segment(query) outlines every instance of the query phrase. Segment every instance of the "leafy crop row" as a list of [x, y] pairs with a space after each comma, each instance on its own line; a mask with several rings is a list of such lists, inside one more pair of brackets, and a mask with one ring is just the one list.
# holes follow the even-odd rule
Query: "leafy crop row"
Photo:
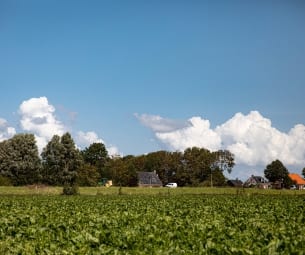
[[0, 254], [305, 254], [305, 218], [304, 213], [305, 201], [303, 196], [263, 196], [209, 195], [151, 196], [147, 195], [119, 196], [77, 196], [73, 197], [57, 196], [2, 196], [0, 200]]

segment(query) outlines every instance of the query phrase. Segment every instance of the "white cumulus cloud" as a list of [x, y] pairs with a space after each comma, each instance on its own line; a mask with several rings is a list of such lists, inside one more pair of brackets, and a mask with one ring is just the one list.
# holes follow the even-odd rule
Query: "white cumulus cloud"
[[20, 120], [21, 128], [26, 131], [30, 132], [34, 134], [36, 138], [38, 146], [41, 150], [54, 135], [61, 135], [67, 131], [64, 125], [60, 121], [56, 119], [55, 113], [55, 109], [53, 105], [49, 104], [47, 97], [40, 97], [38, 98], [32, 98], [28, 100], [23, 101], [19, 108], [19, 113], [21, 118]]
[[79, 131], [78, 133], [77, 131], [76, 142], [80, 147], [86, 147], [93, 143], [104, 143], [104, 141], [98, 137], [98, 136], [95, 132], [91, 131], [87, 132]]
[[298, 124], [287, 133], [282, 132], [272, 126], [271, 120], [263, 117], [258, 111], [253, 111], [246, 115], [238, 113], [225, 123], [217, 127], [216, 131], [222, 138], [223, 146], [228, 149], [236, 155], [236, 161], [239, 163], [246, 164], [251, 166], [258, 165], [265, 165], [276, 159], [280, 160], [286, 164], [291, 165], [298, 165], [305, 164], [305, 125]]
[[10, 138], [16, 134], [16, 131], [14, 127], [10, 127], [8, 123], [5, 119], [1, 118], [0, 119], [0, 142], [2, 141]]
[[[54, 106], [47, 101], [49, 100], [45, 97], [41, 97], [37, 98], [31, 98], [27, 100], [23, 101], [19, 108], [20, 120], [20, 125], [23, 130], [34, 134], [36, 139], [39, 150], [40, 152], [51, 139], [55, 135], [62, 135], [69, 130], [56, 116], [56, 110]], [[119, 151], [117, 147], [110, 145], [112, 146], [107, 147], [105, 143], [96, 133], [92, 131], [86, 132], [81, 131], [75, 132], [71, 131], [75, 138], [75, 142], [78, 147], [83, 148], [87, 147], [93, 143], [101, 143], [105, 144], [107, 150], [110, 155], [120, 155]], [[6, 125], [4, 120], [0, 119], [0, 137], [9, 138], [10, 132], [12, 133], [11, 137], [16, 133], [15, 130], [8, 129], [6, 132], [2, 131], [2, 126]]]
[[272, 126], [271, 120], [264, 117], [257, 111], [252, 111], [246, 115], [241, 113], [237, 113], [229, 120], [215, 128], [211, 128], [209, 120], [202, 119], [201, 117], [193, 117], [188, 120], [188, 125], [181, 128], [177, 128], [172, 130], [156, 129], [155, 124], [153, 120], [157, 119], [160, 127], [164, 119], [164, 126], [172, 122], [170, 120], [155, 116], [145, 115], [145, 123], [141, 122], [146, 126], [151, 128], [155, 133], [156, 138], [173, 150], [183, 150], [191, 146], [203, 147], [213, 151], [220, 149], [227, 149], [235, 154], [236, 163], [251, 166], [256, 166], [258, 165], [265, 166], [277, 158], [285, 164], [290, 165], [305, 165], [305, 126], [302, 124], [295, 125], [288, 133], [282, 132]]
[[112, 156], [121, 155], [117, 147], [110, 145], [111, 146], [107, 146], [105, 142], [100, 138], [98, 136], [95, 132], [91, 131], [87, 132], [79, 131], [78, 133], [77, 131], [76, 141], [77, 145], [83, 148], [90, 146], [90, 144], [97, 143], [103, 143], [105, 146], [107, 150], [109, 155]]
[[162, 142], [166, 144], [173, 150], [183, 150], [189, 147], [193, 147], [194, 146], [199, 147], [203, 147], [207, 148], [211, 150], [216, 150], [220, 147], [221, 143], [221, 139], [215, 131], [210, 128], [210, 122], [199, 117], [194, 117], [188, 120], [188, 124], [190, 124], [186, 127], [169, 132], [156, 132], [156, 137]]

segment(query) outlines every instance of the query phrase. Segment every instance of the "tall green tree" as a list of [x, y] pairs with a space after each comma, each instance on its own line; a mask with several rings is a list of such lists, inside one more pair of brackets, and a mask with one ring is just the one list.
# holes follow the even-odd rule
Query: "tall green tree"
[[102, 143], [93, 143], [88, 147], [81, 151], [81, 154], [85, 163], [90, 165], [91, 167], [92, 165], [91, 170], [93, 170], [92, 166], [93, 167], [94, 167], [100, 176], [106, 178], [110, 178], [110, 176], [105, 166], [107, 162], [110, 158], [109, 157], [108, 152], [104, 144]]
[[66, 133], [62, 136], [54, 135], [51, 140], [43, 150], [41, 155], [43, 160], [44, 172], [44, 180], [48, 183], [54, 185], [63, 185], [69, 187], [75, 186], [76, 184], [78, 170], [82, 167], [83, 161], [79, 151], [76, 147], [74, 141], [69, 133]]
[[156, 171], [161, 181], [165, 184], [169, 182], [173, 182], [175, 181], [175, 177], [178, 167], [180, 163], [181, 157], [176, 161], [178, 155], [182, 154], [178, 152], [158, 151], [157, 152], [153, 152], [143, 156], [142, 157], [145, 163], [144, 162], [144, 167], [143, 171], [147, 171], [149, 172]]
[[206, 180], [203, 184], [203, 186], [226, 186], [226, 179], [224, 175], [223, 174], [223, 169], [222, 171], [219, 167], [215, 167], [217, 168], [212, 169], [209, 175]]
[[271, 182], [275, 182], [278, 181], [283, 183], [284, 187], [289, 187], [291, 184], [292, 183], [288, 175], [289, 173], [287, 169], [280, 160], [277, 159], [266, 166], [264, 173], [265, 177]]
[[198, 185], [207, 179], [211, 172], [211, 167], [215, 159], [212, 153], [208, 150], [203, 148], [193, 147], [191, 148], [187, 148], [184, 152], [184, 160], [183, 158], [184, 165], [184, 169], [189, 176], [190, 184], [191, 185], [196, 186]]
[[130, 155], [120, 158], [113, 159], [109, 162], [107, 167], [111, 168], [113, 184], [117, 186], [137, 186], [138, 181], [137, 176], [137, 170], [138, 170], [135, 163], [135, 157]]
[[35, 138], [33, 134], [18, 134], [13, 137], [5, 142], [1, 143], [0, 150], [0, 162], [2, 175], [6, 176], [11, 180], [14, 185], [24, 185], [33, 184], [41, 181], [41, 163]]
[[63, 147], [61, 143], [61, 137], [55, 134], [43, 150], [41, 154], [43, 169], [43, 179], [44, 183], [55, 186], [58, 185], [63, 185], [63, 172], [62, 174], [63, 164], [62, 159]]
[[302, 170], [302, 174], [305, 179], [305, 166]]
[[9, 147], [9, 141], [7, 140], [0, 142], [0, 174], [5, 177], [9, 178], [13, 175], [10, 172], [10, 164]]
[[83, 163], [82, 158], [79, 151], [76, 147], [74, 142], [70, 134], [71, 133], [65, 133], [61, 138], [61, 143], [63, 151], [61, 156], [61, 160], [63, 168], [63, 181], [64, 185], [68, 186], [72, 186], [76, 185], [77, 173], [79, 169], [82, 165]]
[[109, 156], [106, 148], [104, 144], [102, 143], [93, 143], [88, 147], [84, 149], [81, 153], [84, 159], [85, 163], [87, 163], [91, 165], [100, 166], [104, 166], [107, 161], [109, 158]]

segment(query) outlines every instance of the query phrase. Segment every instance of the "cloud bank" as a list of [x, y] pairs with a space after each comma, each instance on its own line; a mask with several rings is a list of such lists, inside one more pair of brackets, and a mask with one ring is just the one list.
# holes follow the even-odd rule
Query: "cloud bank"
[[273, 127], [271, 121], [263, 116], [257, 111], [252, 111], [248, 114], [236, 113], [232, 118], [215, 128], [211, 128], [210, 122], [200, 117], [193, 117], [188, 120], [188, 125], [180, 128], [166, 130], [156, 129], [156, 126], [162, 126], [162, 121], [166, 120], [164, 126], [170, 121], [159, 116], [151, 115], [138, 115], [137, 118], [147, 127], [154, 131], [156, 138], [170, 149], [181, 151], [189, 147], [197, 146], [206, 148], [213, 151], [221, 149], [227, 149], [235, 154], [236, 163], [249, 166], [266, 165], [277, 159], [281, 160], [285, 164], [303, 166], [305, 165], [305, 126], [301, 124], [296, 125], [287, 133], [282, 132]]
[[[73, 130], [69, 130], [56, 116], [56, 110], [54, 106], [48, 102], [47, 97], [41, 97], [37, 98], [31, 98], [22, 102], [20, 106], [18, 111], [20, 118], [20, 126], [21, 130], [26, 132], [33, 133], [35, 136], [38, 148], [41, 153], [42, 150], [55, 134], [56, 135], [62, 136], [65, 132], [70, 132], [74, 138], [75, 142], [78, 147], [83, 148], [87, 147], [94, 142], [99, 143], [101, 142], [105, 144], [106, 148], [108, 151], [109, 155], [119, 154], [119, 150], [114, 146], [107, 147], [105, 143], [96, 133], [92, 131], [86, 132], [80, 131], [74, 132]], [[0, 118], [0, 141], [2, 141], [10, 138], [16, 134], [15, 128], [9, 126], [9, 125], [5, 119]]]

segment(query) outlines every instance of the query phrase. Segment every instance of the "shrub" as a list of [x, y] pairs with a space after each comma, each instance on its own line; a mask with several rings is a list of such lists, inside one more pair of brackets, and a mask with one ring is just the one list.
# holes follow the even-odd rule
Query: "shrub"
[[0, 175], [0, 186], [12, 186], [12, 182], [11, 179], [5, 176]]
[[77, 185], [69, 186], [71, 185], [65, 185], [63, 188], [63, 193], [61, 194], [66, 195], [78, 195], [79, 193], [79, 189]]

